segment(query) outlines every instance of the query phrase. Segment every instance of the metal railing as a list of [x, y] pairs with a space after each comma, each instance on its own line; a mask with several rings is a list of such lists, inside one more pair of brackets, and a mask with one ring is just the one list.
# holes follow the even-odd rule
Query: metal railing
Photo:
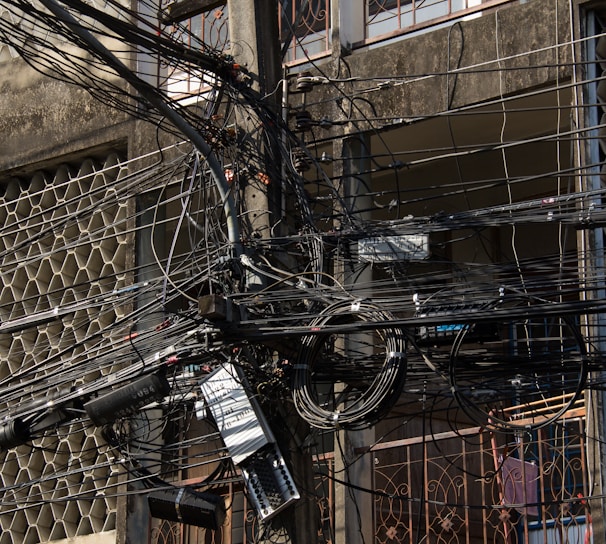
[[[413, 544], [417, 542], [447, 542], [451, 544], [518, 544], [551, 543], [586, 544], [591, 519], [587, 497], [589, 493], [584, 416], [575, 408], [574, 417], [532, 432], [492, 433], [480, 427], [475, 427], [377, 444], [370, 449], [362, 448], [359, 453], [372, 455], [372, 476], [374, 496], [374, 517], [364, 516], [361, 523], [374, 523], [374, 544]], [[202, 541], [220, 544], [226, 542], [257, 543], [261, 534], [239, 486], [230, 486], [224, 493], [229, 503], [227, 525], [216, 531], [163, 522], [156, 528], [153, 544], [183, 544]], [[332, 453], [315, 457], [316, 477], [315, 491], [319, 515], [317, 543], [324, 544], [334, 543], [334, 517], [336, 505], [334, 498], [334, 459]]]
[[584, 418], [575, 418], [537, 431], [506, 435], [491, 433], [479, 428], [419, 437], [382, 444], [374, 449], [375, 539], [376, 544], [426, 542], [473, 543], [505, 542], [509, 544], [567, 542], [571, 544], [584, 544], [589, 514], [587, 503], [588, 483], [584, 438]]
[[431, 26], [437, 25], [452, 19], [477, 14], [481, 11], [493, 6], [511, 2], [510, 0], [374, 0], [365, 0], [365, 40], [357, 46], [392, 38], [396, 36]]
[[[403, 34], [443, 23], [455, 18], [477, 15], [483, 10], [512, 1], [506, 0], [365, 0], [364, 39], [354, 44], [354, 47], [390, 39]], [[284, 64], [294, 64], [325, 56], [331, 52], [331, 35], [330, 0], [280, 0], [279, 9], [279, 28]], [[181, 34], [184, 42], [189, 44], [193, 36], [223, 52], [229, 49], [228, 19], [227, 6], [221, 6], [205, 13], [194, 16], [181, 22], [174, 29], [176, 35]], [[199, 86], [199, 82], [193, 82], [194, 86]]]
[[330, 22], [330, 0], [312, 0], [308, 1], [298, 0], [281, 0], [280, 5], [280, 15], [279, 19], [280, 39], [283, 46], [283, 62], [289, 63], [316, 58], [327, 54], [331, 49]]

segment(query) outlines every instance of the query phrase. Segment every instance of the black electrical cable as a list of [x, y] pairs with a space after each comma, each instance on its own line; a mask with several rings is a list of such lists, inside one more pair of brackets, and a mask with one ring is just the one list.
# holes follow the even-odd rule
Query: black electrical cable
[[[69, 0], [70, 7], [103, 23], [96, 36], [124, 38], [123, 42], [166, 58], [169, 65], [192, 73], [204, 66], [224, 76], [211, 85], [217, 96], [207, 101], [204, 113], [179, 108], [167, 95], [162, 97], [206, 136], [223, 169], [235, 164], [236, 184], [265, 160], [263, 147], [269, 150], [270, 162], [283, 162], [286, 169], [285, 185], [298, 201], [302, 227], [288, 251], [297, 264], [277, 265], [271, 252], [278, 246], [277, 237], [269, 241], [247, 239], [244, 246], [261, 257], [251, 263], [276, 281], [258, 293], [244, 293], [235, 269], [220, 262], [228, 240], [220, 214], [197, 214], [197, 209], [210, 210], [215, 203], [201, 174], [199, 188], [181, 187], [175, 193], [157, 200], [156, 209], [189, 203], [192, 227], [185, 248], [157, 261], [163, 271], [149, 287], [150, 293], [164, 284], [165, 300], [132, 311], [96, 333], [85, 335], [75, 344], [2, 379], [3, 402], [17, 403], [30, 394], [34, 399], [43, 397], [49, 386], [71, 385], [79, 379], [78, 373], [113, 372], [111, 368], [128, 365], [135, 359], [145, 362], [149, 349], [136, 353], [147, 341], [167, 346], [177, 342], [196, 326], [195, 310], [164, 331], [140, 331], [140, 338], [122, 341], [122, 331], [131, 331], [142, 318], [177, 301], [182, 295], [202, 291], [201, 283], [243, 305], [251, 318], [238, 325], [238, 343], [246, 337], [253, 343], [273, 343], [266, 330], [283, 340], [302, 339], [301, 358], [294, 365], [293, 398], [306, 421], [328, 431], [369, 426], [385, 415], [397, 402], [409, 363], [405, 355], [409, 329], [419, 323], [406, 315], [414, 309], [411, 299], [415, 281], [421, 284], [420, 294], [431, 296], [441, 281], [450, 286], [449, 292], [428, 302], [425, 309], [436, 309], [454, 295], [490, 301], [498, 284], [487, 280], [486, 286], [461, 282], [460, 275], [482, 272], [514, 285], [516, 276], [512, 263], [493, 264], [453, 262], [441, 256], [430, 263], [459, 269], [432, 275], [430, 279], [408, 271], [395, 282], [374, 280], [366, 285], [348, 286], [350, 294], [373, 287], [375, 298], [363, 302], [354, 310], [323, 265], [327, 253], [340, 243], [349, 244], [367, 235], [386, 236], [410, 233], [454, 233], [446, 245], [461, 247], [484, 228], [543, 223], [551, 210], [553, 224], [577, 224], [603, 221], [603, 209], [579, 220], [578, 209], [589, 199], [603, 195], [583, 193], [542, 206], [532, 200], [499, 207], [484, 205], [474, 209], [430, 215], [411, 222], [404, 220], [367, 222], [345, 221], [352, 232], [322, 233], [321, 220], [354, 219], [351, 208], [335, 212], [341, 178], [318, 175], [317, 194], [309, 199], [307, 181], [291, 164], [292, 147], [320, 145], [316, 135], [306, 145], [283, 124], [250, 88], [240, 86], [228, 70], [229, 60], [201, 46], [202, 52], [191, 52], [164, 34], [157, 36], [152, 25], [140, 29], [124, 20], [106, 17], [82, 1]], [[142, 106], [137, 93], [105, 80], [107, 69], [95, 60], [100, 76], [96, 78], [83, 69], [84, 53], [69, 56], [53, 45], [48, 56], [27, 46], [18, 48], [29, 62], [57, 76], [85, 87], [91, 84], [93, 95], [125, 112], [155, 122], [159, 130], [165, 127], [161, 117]], [[563, 293], [575, 297], [589, 291], [563, 276], [562, 265], [556, 278], [549, 269], [559, 263], [557, 254], [523, 260], [525, 285], [538, 290], [546, 299]], [[414, 189], [397, 180], [390, 194], [396, 195], [396, 205], [446, 201], [454, 195], [436, 183], [416, 199]], [[357, 334], [374, 334], [385, 347], [384, 358], [364, 353], [366, 346], [352, 349], [342, 358], [332, 346], [332, 335], [342, 335], [347, 343]], [[529, 185], [541, 178], [576, 175], [578, 168], [509, 179], [474, 180], [458, 186], [458, 193], [491, 189], [508, 182]], [[413, 167], [515, 145], [529, 143], [511, 141], [484, 149], [477, 147], [431, 150], [432, 158], [411, 161]], [[232, 120], [248, 115], [256, 118], [256, 134], [239, 150], [240, 141], [224, 142]], [[343, 114], [359, 129], [365, 121], [378, 130], [376, 116], [365, 116], [362, 110], [367, 95], [357, 95], [353, 87]], [[453, 362], [458, 360], [464, 345], [479, 326], [495, 319], [487, 313], [471, 320], [462, 312], [454, 312], [454, 321], [468, 328], [455, 343]], [[26, 2], [12, 1], [43, 28], [72, 36]], [[591, 307], [581, 302], [572, 306], [556, 305], [529, 316], [520, 313], [517, 317], [531, 320], [543, 314], [556, 318], [562, 310], [576, 316]], [[58, 221], [46, 224], [43, 231], [3, 252], [1, 257], [54, 234], [69, 224]], [[97, 229], [74, 244], [86, 249], [88, 242], [109, 240], [122, 225], [118, 222]], [[337, 375], [344, 391], [334, 391], [327, 408], [315, 388]], [[18, 40], [29, 36], [6, 21], [0, 24], [0, 37], [18, 45]], [[164, 162], [145, 182], [151, 190], [173, 175]], [[190, 360], [213, 365], [217, 355], [208, 352], [209, 346], [200, 341], [194, 348], [201, 355]], [[133, 460], [161, 450], [128, 451], [126, 442], [118, 442], [119, 449]], [[361, 266], [354, 255], [338, 255], [339, 263], [355, 270]], [[104, 381], [84, 385], [88, 394], [97, 394], [109, 385]], [[111, 316], [111, 304], [90, 300], [89, 313], [100, 307]], [[178, 213], [164, 221], [156, 220], [155, 228], [179, 224]], [[219, 114], [221, 98], [227, 105], [223, 123], [209, 118]], [[236, 201], [239, 222], [250, 212], [243, 202]], [[137, 178], [121, 195], [125, 199], [136, 193]], [[4, 233], [13, 235], [29, 223], [22, 219], [15, 228], [6, 228]], [[79, 312], [74, 324], [85, 326], [90, 314]], [[171, 451], [191, 444], [178, 440], [161, 451]], [[573, 272], [578, 259], [573, 255], [562, 263]], [[11, 273], [20, 265], [17, 258], [2, 270]], [[229, 351], [232, 347], [229, 331], [220, 349]], [[93, 205], [78, 214], [81, 221], [94, 212]], [[387, 152], [396, 176], [396, 153]], [[379, 263], [375, 268], [394, 269], [395, 263]], [[448, 120], [467, 111], [445, 112]], [[580, 131], [569, 131], [570, 139], [583, 137]], [[165, 280], [169, 276], [179, 278], [170, 288]], [[186, 458], [174, 458], [175, 467], [188, 462]], [[132, 305], [135, 299], [124, 296], [119, 302]], [[307, 296], [315, 305], [302, 310]], [[128, 380], [126, 373], [117, 373], [118, 382]], [[379, 153], [369, 157], [380, 168]], [[146, 369], [136, 364], [129, 369], [139, 373]], [[584, 341], [576, 324], [576, 343]], [[50, 43], [40, 39], [32, 44], [47, 47]], [[478, 407], [462, 398], [469, 410]], [[131, 215], [122, 222], [135, 221], [138, 215]], [[319, 316], [315, 313], [320, 305], [326, 308]], [[459, 232], [464, 229], [474, 229], [472, 235]], [[186, 175], [186, 167], [172, 171]], [[29, 263], [44, 257], [28, 256]], [[298, 304], [296, 316], [289, 304]], [[340, 401], [352, 403], [340, 410]], [[406, 294], [398, 293], [407, 281]], [[86, 53], [87, 44], [76, 40]], [[37, 297], [31, 296], [24, 301], [34, 303]], [[88, 358], [77, 351], [88, 349]], [[362, 116], [353, 120], [354, 109]], [[344, 240], [335, 244], [331, 236]], [[285, 140], [276, 137], [282, 130]], [[374, 204], [366, 211], [377, 211]], [[601, 279], [598, 270], [593, 280]]]
[[[585, 387], [588, 365], [584, 338], [573, 318], [548, 315], [525, 317], [520, 320], [511, 319], [494, 325], [505, 330], [481, 331], [476, 323], [466, 323], [460, 329], [453, 343], [450, 355], [449, 375], [452, 392], [462, 410], [481, 425], [507, 432], [517, 429], [531, 429], [544, 427], [556, 421], [570, 409], [580, 397]], [[509, 308], [526, 308], [536, 302], [526, 297], [505, 297], [494, 303]], [[495, 338], [484, 343], [485, 349], [477, 355], [472, 348], [479, 341], [471, 338], [474, 334], [491, 336], [496, 333], [506, 335], [504, 340]], [[464, 345], [467, 342], [472, 346], [468, 353]]]
[[[373, 360], [371, 355], [357, 355], [346, 345], [341, 347], [344, 351], [344, 367], [339, 369], [340, 360], [331, 361], [332, 355], [326, 351], [332, 349], [325, 344], [331, 341], [331, 333], [316, 334], [302, 338], [300, 351], [294, 366], [292, 390], [294, 404], [300, 415], [314, 427], [326, 429], [352, 429], [368, 427], [374, 423], [394, 405], [404, 384], [406, 372], [406, 345], [404, 332], [396, 327], [388, 327], [379, 333], [385, 350], [384, 359], [375, 369], [375, 362], [356, 379], [356, 374], [366, 363], [365, 359]], [[392, 317], [374, 304], [364, 301], [350, 301], [336, 304], [328, 307], [308, 325], [309, 330], [322, 331], [325, 327], [360, 322], [391, 321]], [[323, 372], [334, 385], [334, 376], [340, 376], [341, 383], [346, 384], [344, 392], [334, 391], [337, 398], [334, 405], [324, 406], [314, 383]], [[348, 387], [358, 390], [342, 406], [339, 400], [340, 393], [347, 399]], [[363, 382], [359, 386], [345, 383], [357, 379]]]

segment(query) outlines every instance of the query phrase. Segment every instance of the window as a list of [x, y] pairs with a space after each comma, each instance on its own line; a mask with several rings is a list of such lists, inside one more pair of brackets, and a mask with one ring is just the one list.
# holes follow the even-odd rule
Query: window
[[[191, 12], [179, 15], [187, 15], [187, 18], [177, 21], [168, 22], [167, 27], [173, 38], [193, 49], [199, 48], [204, 44], [220, 52], [226, 52], [229, 48], [228, 13], [227, 5], [219, 4], [206, 11], [193, 14]], [[171, 98], [183, 100], [190, 98], [196, 98], [208, 91], [214, 82], [214, 75], [208, 73], [193, 66], [186, 69], [169, 65], [160, 66], [160, 72], [164, 78], [163, 82]], [[179, 13], [178, 9], [172, 9], [171, 14]], [[193, 2], [189, 6], [197, 4]]]
[[287, 47], [284, 62], [294, 62], [327, 54], [330, 50], [330, 0], [281, 0], [281, 13], [279, 21], [281, 42]]
[[366, 0], [366, 39], [370, 40], [382, 37], [386, 37], [393, 33], [398, 33], [410, 29], [414, 29], [432, 24], [458, 16], [463, 12], [469, 12], [486, 2], [482, 0]]

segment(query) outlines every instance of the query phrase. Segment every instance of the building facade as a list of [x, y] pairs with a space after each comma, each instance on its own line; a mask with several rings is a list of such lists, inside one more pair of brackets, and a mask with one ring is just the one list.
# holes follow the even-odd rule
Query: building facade
[[[0, 429], [0, 544], [49, 542], [192, 543], [590, 542], [603, 540], [602, 376], [604, 280], [603, 214], [605, 7], [599, 2], [564, 0], [361, 1], [133, 2], [28, 2], [0, 0], [0, 218], [0, 399], [3, 425]], [[227, 407], [216, 380], [232, 367], [230, 394], [246, 407]], [[239, 420], [251, 435], [234, 430]]]

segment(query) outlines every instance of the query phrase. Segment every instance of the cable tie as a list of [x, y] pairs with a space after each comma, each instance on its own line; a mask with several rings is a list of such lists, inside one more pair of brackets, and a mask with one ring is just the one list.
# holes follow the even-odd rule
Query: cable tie
[[392, 351], [388, 353], [388, 357], [391, 358], [401, 357], [403, 358], [405, 357], [405, 353], [403, 352], [398, 352]]
[[175, 501], [175, 508], [179, 522], [183, 524], [183, 520], [180, 509], [180, 501], [184, 493], [184, 488], [180, 488], [176, 498]]

